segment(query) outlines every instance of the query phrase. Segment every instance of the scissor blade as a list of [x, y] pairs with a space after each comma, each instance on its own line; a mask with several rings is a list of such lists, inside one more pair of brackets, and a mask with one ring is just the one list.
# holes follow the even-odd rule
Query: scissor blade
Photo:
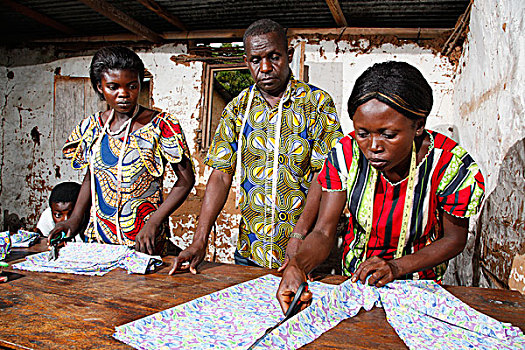
[[253, 349], [270, 333], [277, 328], [289, 318], [287, 318], [285, 317], [283, 320], [279, 321], [276, 325], [271, 327], [266, 330], [264, 334], [253, 343], [248, 349], [248, 350], [252, 350]]

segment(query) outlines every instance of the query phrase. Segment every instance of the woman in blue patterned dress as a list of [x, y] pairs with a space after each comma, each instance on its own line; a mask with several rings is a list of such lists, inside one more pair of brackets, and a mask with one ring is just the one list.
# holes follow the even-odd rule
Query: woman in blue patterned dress
[[[94, 89], [108, 104], [109, 110], [91, 115], [80, 122], [66, 141], [63, 151], [65, 157], [70, 159], [73, 169], [87, 169], [74, 211], [69, 220], [57, 225], [50, 235], [50, 239], [61, 231], [72, 237], [77, 233], [84, 214], [91, 204], [91, 218], [85, 233], [87, 242], [133, 245], [136, 250], [152, 254], [165, 252], [169, 227], [167, 222], [169, 215], [182, 204], [192, 188], [195, 180], [189, 151], [181, 128], [176, 118], [166, 113], [152, 110], [139, 105], [138, 98], [144, 75], [144, 66], [138, 55], [125, 47], [108, 47], [100, 50], [93, 57], [90, 69], [90, 77]], [[163, 199], [163, 180], [168, 163], [173, 169], [177, 179], [167, 198]]]

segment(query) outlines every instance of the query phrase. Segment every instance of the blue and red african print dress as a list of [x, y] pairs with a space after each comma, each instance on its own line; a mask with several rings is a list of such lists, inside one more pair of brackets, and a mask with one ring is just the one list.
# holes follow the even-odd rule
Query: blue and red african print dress
[[[347, 203], [350, 214], [349, 226], [344, 238], [343, 267], [343, 274], [351, 275], [362, 261], [373, 256], [378, 256], [387, 260], [393, 259], [397, 249], [400, 234], [407, 187], [407, 178], [393, 185], [382, 174], [378, 175], [375, 185], [370, 182], [370, 164], [359, 149], [355, 140], [355, 133], [353, 132], [343, 138], [329, 154], [321, 171], [318, 180], [325, 191], [347, 191], [348, 199]], [[457, 217], [467, 218], [477, 213], [484, 195], [484, 180], [478, 166], [467, 152], [454, 141], [439, 133], [428, 131], [431, 141], [427, 155], [417, 166], [412, 204], [409, 219], [405, 246], [402, 255], [411, 254], [442, 237], [441, 212], [446, 212]], [[411, 279], [432, 279], [439, 281], [445, 272], [446, 262], [436, 267], [404, 277]], [[364, 200], [369, 192], [373, 193], [373, 209], [372, 226], [369, 238], [366, 242], [365, 222], [370, 213], [366, 213]]]
[[[63, 149], [64, 158], [71, 159], [72, 169], [82, 169], [88, 166], [94, 152], [95, 205], [97, 226], [95, 230], [92, 216], [85, 233], [87, 242], [120, 243], [116, 233], [116, 220], [118, 219], [124, 244], [131, 246], [135, 244], [135, 238], [149, 218], [163, 201], [163, 177], [167, 163], [179, 163], [184, 156], [191, 159], [182, 130], [177, 119], [166, 113], [158, 113], [147, 125], [129, 134], [122, 165], [122, 176], [119, 199], [117, 199], [117, 163], [124, 140], [113, 138], [104, 133], [99, 148], [95, 147], [103, 127], [100, 113], [96, 113], [83, 120], [74, 130], [67, 140]], [[164, 229], [158, 240], [165, 243], [167, 231]]]

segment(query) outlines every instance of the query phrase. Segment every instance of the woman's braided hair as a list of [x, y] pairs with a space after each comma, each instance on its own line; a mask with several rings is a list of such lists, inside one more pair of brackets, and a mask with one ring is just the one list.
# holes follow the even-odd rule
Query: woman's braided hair
[[348, 111], [351, 119], [359, 106], [367, 102], [372, 99], [376, 99], [388, 105], [409, 118], [413, 119], [424, 118], [428, 116], [433, 104], [432, 89], [419, 70], [413, 66], [405, 62], [391, 61], [381, 63], [377, 63], [367, 69], [356, 81], [350, 97], [348, 101]]

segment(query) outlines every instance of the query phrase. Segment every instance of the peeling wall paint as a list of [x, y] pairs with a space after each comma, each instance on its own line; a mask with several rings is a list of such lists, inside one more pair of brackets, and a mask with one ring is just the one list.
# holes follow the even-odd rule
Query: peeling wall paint
[[524, 260], [516, 257], [525, 253], [525, 66], [525, 3], [521, 0], [492, 1], [488, 0], [475, 0], [471, 15], [470, 30], [464, 48], [464, 54], [460, 61], [453, 97], [456, 118], [453, 122], [459, 131], [462, 143], [470, 152], [482, 168], [486, 182], [486, 201], [474, 227], [474, 231], [469, 237], [466, 250], [451, 265], [446, 282], [478, 286], [508, 288], [515, 282], [524, 280]]
[[[333, 97], [345, 133], [352, 131], [353, 127], [347, 111], [347, 102], [352, 90], [355, 81], [365, 70], [373, 64], [390, 60], [405, 61], [417, 67], [423, 74], [433, 89], [434, 105], [427, 122], [427, 127], [454, 137], [457, 136], [448, 129], [453, 116], [452, 99], [454, 67], [447, 58], [436, 54], [431, 50], [412, 44], [394, 45], [390, 43], [385, 43], [374, 47], [369, 40], [364, 39], [349, 41], [342, 40], [337, 42], [321, 40], [317, 43], [307, 43], [305, 53], [305, 65], [309, 66], [309, 82], [329, 92]], [[298, 38], [291, 42], [294, 44], [305, 39]]]

